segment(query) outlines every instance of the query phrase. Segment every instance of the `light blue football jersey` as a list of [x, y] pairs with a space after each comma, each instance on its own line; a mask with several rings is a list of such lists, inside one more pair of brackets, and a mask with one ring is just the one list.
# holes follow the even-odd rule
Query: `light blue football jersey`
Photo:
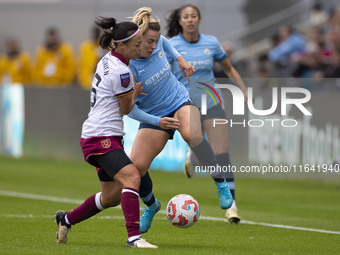
[[[198, 42], [192, 43], [188, 42], [181, 33], [169, 40], [170, 42], [177, 50], [185, 60], [195, 67], [196, 71], [190, 78], [190, 84], [187, 79], [183, 77], [177, 62], [172, 56], [166, 55], [172, 67], [172, 72], [181, 83], [183, 83], [190, 93], [190, 96], [193, 102], [199, 107], [201, 107], [201, 95], [208, 92], [214, 97], [214, 101], [208, 94], [207, 99], [207, 107], [208, 109], [220, 103], [219, 99], [215, 94], [207, 85], [213, 88], [216, 81], [213, 72], [213, 65], [214, 61], [219, 62], [223, 60], [228, 56], [221, 46], [216, 37], [200, 33]], [[223, 104], [223, 97], [220, 89], [215, 89], [219, 96]]]
[[136, 82], [142, 81], [143, 92], [147, 94], [146, 96], [138, 96], [136, 100], [136, 105], [142, 110], [149, 114], [160, 117], [168, 115], [177, 109], [181, 105], [189, 99], [189, 93], [181, 82], [172, 74], [170, 65], [166, 56], [165, 52], [175, 58], [179, 56], [178, 52], [174, 49], [165, 37], [161, 36], [157, 44], [157, 46], [150, 57], [145, 59], [141, 58], [134, 60], [130, 60], [130, 68], [132, 72], [136, 74]]

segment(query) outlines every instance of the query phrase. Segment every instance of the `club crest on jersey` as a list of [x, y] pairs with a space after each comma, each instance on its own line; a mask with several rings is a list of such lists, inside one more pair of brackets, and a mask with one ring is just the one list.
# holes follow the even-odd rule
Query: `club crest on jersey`
[[204, 51], [204, 52], [206, 55], [210, 55], [211, 52], [209, 48], [205, 48]]
[[103, 140], [102, 139], [101, 144], [104, 149], [107, 149], [111, 147], [111, 141], [108, 137], [108, 139]]
[[158, 54], [159, 58], [163, 58], [164, 56], [161, 50], [160, 52], [159, 50]]
[[120, 74], [121, 86], [125, 88], [127, 88], [129, 86], [130, 82], [130, 74], [128, 73], [124, 73], [126, 74]]

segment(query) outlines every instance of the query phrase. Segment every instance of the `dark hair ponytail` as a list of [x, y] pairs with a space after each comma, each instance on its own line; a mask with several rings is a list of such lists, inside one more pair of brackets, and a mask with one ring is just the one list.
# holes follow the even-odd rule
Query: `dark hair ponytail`
[[[138, 30], [138, 26], [135, 24], [131, 22], [123, 22], [117, 23], [115, 18], [111, 18], [99, 17], [94, 21], [97, 26], [101, 27], [104, 31], [104, 33], [100, 36], [99, 41], [100, 46], [104, 49], [112, 49], [116, 47], [118, 45], [115, 43], [113, 43], [113, 40], [120, 40], [126, 38]], [[126, 44], [130, 41], [129, 40], [122, 42]]]
[[172, 10], [170, 15], [168, 19], [167, 20], [167, 36], [171, 38], [172, 37], [177, 35], [182, 32], [182, 28], [179, 23], [180, 13], [180, 8]]
[[199, 10], [198, 7], [195, 6], [191, 4], [186, 4], [188, 5], [184, 5], [179, 8], [172, 10], [170, 14], [168, 19], [166, 19], [167, 21], [167, 36], [170, 37], [170, 38], [175, 36], [182, 32], [182, 28], [179, 23], [179, 21], [181, 13], [185, 8], [190, 7], [194, 8], [197, 12], [200, 19], [201, 17], [201, 15]]

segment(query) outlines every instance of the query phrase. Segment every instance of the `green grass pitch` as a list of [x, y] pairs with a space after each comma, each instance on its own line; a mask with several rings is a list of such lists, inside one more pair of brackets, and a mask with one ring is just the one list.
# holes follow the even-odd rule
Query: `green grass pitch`
[[[236, 198], [239, 211], [244, 222], [237, 225], [223, 222], [224, 211], [219, 208], [216, 189], [210, 179], [187, 179], [183, 173], [168, 173], [161, 171], [150, 171], [154, 182], [154, 192], [162, 204], [162, 213], [157, 214], [149, 232], [142, 236], [148, 241], [159, 246], [158, 250], [129, 249], [124, 247], [127, 237], [121, 209], [114, 208], [106, 210], [95, 217], [72, 227], [67, 245], [57, 243], [55, 238], [56, 226], [54, 219], [55, 212], [60, 209], [69, 210], [77, 206], [77, 200], [81, 201], [100, 190], [95, 169], [84, 162], [70, 161], [59, 161], [44, 159], [12, 159], [0, 156], [0, 254], [149, 254], [340, 254], [340, 179], [313, 180], [299, 179], [236, 179]], [[173, 196], [184, 192], [195, 197], [200, 205], [202, 218], [192, 227], [187, 229], [180, 229], [173, 226], [167, 221], [164, 210], [169, 199]], [[298, 227], [303, 229], [288, 229], [284, 226]], [[320, 232], [316, 230], [325, 230], [330, 232]], [[266, 222], [270, 225], [258, 225]], [[70, 199], [63, 202], [62, 198]], [[54, 202], [52, 198], [58, 198]]]

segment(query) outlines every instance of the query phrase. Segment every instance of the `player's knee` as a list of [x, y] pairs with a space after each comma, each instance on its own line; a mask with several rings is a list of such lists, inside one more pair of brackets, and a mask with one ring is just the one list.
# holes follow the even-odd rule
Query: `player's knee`
[[133, 184], [133, 186], [139, 189], [141, 179], [141, 175], [140, 172], [136, 171], [135, 171], [131, 174], [130, 179]]
[[191, 147], [195, 147], [199, 145], [202, 141], [203, 137], [201, 132], [191, 132], [189, 136], [189, 140], [187, 141], [186, 139], [186, 141]]
[[130, 187], [138, 190], [140, 185], [141, 175], [137, 169], [136, 167], [131, 167], [125, 171], [124, 176], [121, 180], [120, 180], [124, 187]]
[[144, 176], [148, 170], [150, 166], [150, 163], [146, 162], [144, 162], [146, 161], [140, 158], [136, 158], [132, 159], [131, 157], [131, 159], [134, 165], [138, 170], [140, 174], [140, 176]]
[[191, 140], [190, 130], [181, 130], [181, 135], [184, 140], [187, 144], [190, 144]]
[[148, 172], [149, 166], [147, 167], [145, 167], [139, 170], [140, 176], [141, 177], [142, 177]]

